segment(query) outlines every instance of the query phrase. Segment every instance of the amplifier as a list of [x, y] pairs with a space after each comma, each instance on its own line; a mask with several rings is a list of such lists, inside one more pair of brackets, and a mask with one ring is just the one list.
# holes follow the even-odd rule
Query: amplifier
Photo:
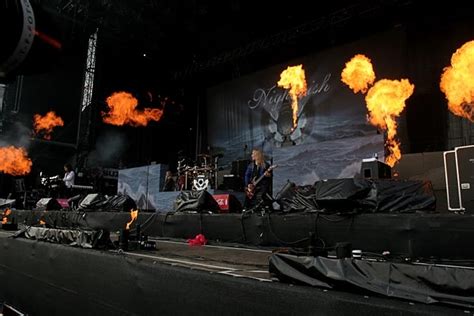
[[244, 182], [243, 178], [233, 174], [223, 175], [223, 188], [221, 189], [228, 190], [239, 191], [243, 191], [244, 183], [242, 182]]
[[380, 179], [387, 179], [391, 178], [391, 167], [386, 164], [379, 161], [374, 158], [374, 159], [370, 158], [372, 159], [363, 159], [361, 166], [361, 175], [363, 178]]
[[470, 212], [474, 211], [474, 145], [467, 146], [457, 147], [455, 149], [456, 162], [456, 166], [458, 182], [458, 187], [460, 200], [460, 204], [461, 208], [465, 210]]
[[448, 210], [453, 211], [457, 211], [461, 210], [460, 199], [460, 195], [458, 187], [458, 177], [456, 167], [456, 153], [453, 149], [452, 151], [447, 151], [443, 153], [444, 162], [444, 166], [446, 186], [447, 200]]

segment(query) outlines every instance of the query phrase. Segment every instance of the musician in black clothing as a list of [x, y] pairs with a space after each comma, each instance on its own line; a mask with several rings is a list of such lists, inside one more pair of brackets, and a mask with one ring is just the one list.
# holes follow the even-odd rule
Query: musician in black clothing
[[271, 194], [272, 174], [270, 169], [269, 171], [270, 165], [265, 160], [262, 150], [253, 148], [251, 156], [252, 162], [248, 166], [245, 173], [245, 178], [246, 198], [244, 204], [244, 208], [247, 210], [255, 207], [258, 203], [263, 202], [263, 206], [271, 204]]
[[166, 173], [165, 178], [164, 186], [162, 191], [175, 191], [176, 189], [176, 183], [174, 179], [173, 174], [172, 172], [168, 170]]

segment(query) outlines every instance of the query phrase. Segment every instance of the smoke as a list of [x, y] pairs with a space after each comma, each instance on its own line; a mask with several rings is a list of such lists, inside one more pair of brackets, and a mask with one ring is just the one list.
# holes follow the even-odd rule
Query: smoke
[[89, 167], [97, 166], [101, 166], [110, 167], [115, 166], [120, 158], [127, 148], [128, 143], [125, 135], [117, 131], [106, 131], [98, 136], [94, 150], [89, 154], [88, 159], [88, 163]]
[[25, 126], [21, 122], [17, 121], [7, 128], [9, 130], [6, 130], [1, 134], [0, 139], [0, 147], [13, 146], [18, 147], [22, 147], [28, 150], [30, 145], [31, 139], [31, 128]]

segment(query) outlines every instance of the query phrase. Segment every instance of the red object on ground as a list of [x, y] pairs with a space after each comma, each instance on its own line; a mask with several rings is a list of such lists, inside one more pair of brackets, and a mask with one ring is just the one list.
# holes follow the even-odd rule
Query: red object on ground
[[201, 246], [206, 244], [207, 242], [207, 240], [203, 234], [199, 234], [195, 236], [196, 237], [192, 239], [188, 239], [187, 241], [190, 246]]

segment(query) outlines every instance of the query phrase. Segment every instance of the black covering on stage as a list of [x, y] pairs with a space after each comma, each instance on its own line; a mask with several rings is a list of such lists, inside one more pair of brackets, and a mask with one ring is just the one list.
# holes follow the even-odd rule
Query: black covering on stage
[[340, 259], [333, 259], [322, 257], [299, 257], [283, 254], [273, 254], [270, 259], [269, 271], [282, 281], [333, 289], [353, 290], [360, 293], [360, 289], [392, 297], [396, 297], [424, 303], [442, 303], [456, 305], [471, 308], [474, 303], [474, 270], [470, 269], [451, 266], [421, 265], [380, 261], [357, 260], [348, 258]]
[[[474, 259], [472, 248], [472, 240], [474, 240], [474, 214], [436, 214], [426, 213], [362, 214], [341, 216], [337, 215], [327, 215], [315, 212], [283, 214], [279, 213], [261, 214], [252, 213], [246, 214], [209, 214], [169, 213], [165, 214], [140, 212], [136, 221], [131, 227], [132, 231], [136, 224], [140, 224], [142, 232], [149, 236], [190, 239], [201, 233], [209, 240], [240, 243], [258, 246], [273, 246], [304, 247], [308, 246], [310, 233], [314, 234], [318, 246], [332, 248], [339, 242], [351, 242], [354, 249], [379, 253], [389, 250], [392, 254], [414, 258], [435, 259]], [[21, 224], [36, 225], [43, 219], [48, 227], [69, 227], [93, 230], [105, 229], [111, 231], [120, 231], [130, 219], [130, 214], [125, 212], [86, 212], [54, 211], [46, 212], [13, 210], [8, 220]]]
[[398, 180], [382, 179], [364, 179], [352, 178], [350, 179], [333, 179], [318, 181], [312, 186], [286, 186], [278, 199], [282, 209], [285, 212], [304, 211], [310, 211], [317, 210], [326, 213], [375, 213], [412, 212], [421, 210], [426, 211], [434, 211], [436, 202], [431, 183], [427, 181]]
[[401, 301], [379, 297], [365, 297], [361, 295], [336, 291], [324, 291], [306, 286], [291, 286], [277, 282], [264, 282], [164, 264], [151, 258], [147, 258], [148, 253], [143, 257], [134, 257], [128, 254], [93, 250], [22, 239], [0, 237], [0, 301], [7, 303], [30, 315], [214, 315], [349, 315], [463, 315], [463, 311], [441, 306], [426, 305], [421, 308]]
[[94, 231], [86, 230], [58, 229], [27, 226], [22, 229], [15, 234], [15, 237], [21, 237], [54, 243], [65, 244], [72, 246], [76, 246], [84, 248], [103, 248], [110, 244], [109, 233], [110, 232], [103, 230]]
[[215, 212], [219, 210], [219, 206], [210, 193], [205, 190], [200, 191], [182, 191], [176, 199], [175, 203], [175, 207], [174, 211], [179, 212]]
[[97, 193], [98, 194], [90, 194], [86, 196], [79, 202], [80, 210], [85, 211], [110, 211], [125, 212], [129, 212], [133, 209], [137, 209], [137, 206], [135, 202], [130, 196], [126, 195], [121, 195], [105, 196], [101, 194]]

